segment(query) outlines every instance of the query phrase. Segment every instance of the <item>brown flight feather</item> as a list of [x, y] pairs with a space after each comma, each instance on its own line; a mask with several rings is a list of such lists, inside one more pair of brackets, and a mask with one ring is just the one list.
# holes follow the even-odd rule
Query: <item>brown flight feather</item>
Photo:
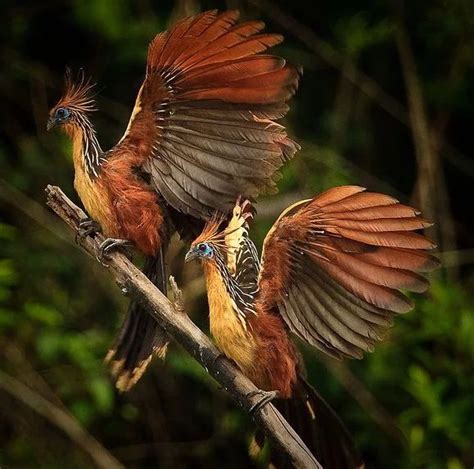
[[429, 281], [419, 273], [432, 270], [439, 264], [436, 258], [424, 251], [435, 247], [434, 243], [424, 236], [413, 232], [431, 226], [429, 222], [421, 218], [416, 210], [401, 204], [390, 196], [367, 192], [359, 186], [345, 186], [332, 189], [310, 200], [298, 203], [279, 218], [265, 239], [257, 303], [262, 310], [279, 312], [291, 330], [304, 340], [334, 357], [346, 356], [360, 358], [363, 351], [372, 350], [376, 342], [381, 339], [390, 325], [393, 314], [405, 313], [413, 307], [412, 303], [400, 290], [423, 292], [429, 287]]
[[286, 101], [296, 92], [299, 76], [299, 70], [286, 64], [284, 59], [260, 53], [282, 41], [281, 35], [260, 33], [265, 24], [254, 21], [237, 25], [238, 12], [230, 11], [220, 14], [211, 11], [180, 21], [169, 31], [159, 34], [149, 45], [146, 77], [139, 94], [128, 130], [122, 141], [122, 146], [136, 145], [147, 134], [141, 165], [151, 175], [151, 184], [173, 208], [197, 218], [206, 219], [215, 211], [230, 212], [238, 193], [252, 199], [262, 192], [272, 192], [279, 177], [278, 170], [284, 162], [293, 156], [299, 146], [287, 137], [284, 127], [274, 122], [287, 112]]
[[[219, 14], [214, 10], [180, 21], [168, 31], [158, 34], [149, 45], [145, 78], [138, 94], [130, 120], [124, 135], [115, 147], [94, 158], [94, 165], [84, 165], [85, 153], [98, 146], [93, 127], [85, 114], [94, 110], [92, 84], [81, 76], [76, 84], [68, 77], [65, 94], [58, 104], [71, 107], [81, 112], [80, 119], [64, 123], [64, 129], [73, 137], [76, 173], [76, 188], [89, 214], [100, 224], [105, 235], [129, 239], [146, 257], [151, 270], [146, 273], [151, 279], [154, 270], [162, 270], [160, 250], [165, 248], [174, 229], [190, 238], [215, 211], [229, 214], [238, 195], [252, 200], [263, 192], [274, 192], [279, 175], [278, 171], [284, 162], [292, 158], [299, 146], [287, 136], [285, 128], [275, 121], [285, 116], [288, 110], [287, 102], [297, 88], [300, 71], [286, 63], [284, 59], [269, 55], [266, 51], [283, 40], [280, 35], [262, 33], [264, 23], [256, 21], [237, 24], [238, 12], [230, 11]], [[152, 319], [132, 304], [124, 330], [109, 356], [122, 387], [127, 388], [141, 375], [154, 348]], [[155, 281], [165, 291], [165, 282], [161, 277]]]

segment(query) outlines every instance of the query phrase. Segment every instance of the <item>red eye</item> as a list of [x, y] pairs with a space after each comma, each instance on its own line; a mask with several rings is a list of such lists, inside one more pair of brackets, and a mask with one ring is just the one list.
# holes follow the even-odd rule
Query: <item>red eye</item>
[[198, 247], [198, 248], [201, 252], [205, 252], [207, 250], [207, 246], [204, 244], [200, 244]]

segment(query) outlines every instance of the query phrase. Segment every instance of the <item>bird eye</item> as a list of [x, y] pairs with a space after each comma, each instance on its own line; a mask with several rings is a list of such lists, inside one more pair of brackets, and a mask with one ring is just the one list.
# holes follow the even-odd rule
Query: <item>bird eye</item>
[[207, 246], [204, 244], [200, 244], [198, 247], [198, 249], [202, 252], [206, 252], [207, 250]]
[[70, 114], [70, 113], [69, 109], [65, 108], [58, 108], [56, 111], [56, 117], [62, 120], [68, 118]]

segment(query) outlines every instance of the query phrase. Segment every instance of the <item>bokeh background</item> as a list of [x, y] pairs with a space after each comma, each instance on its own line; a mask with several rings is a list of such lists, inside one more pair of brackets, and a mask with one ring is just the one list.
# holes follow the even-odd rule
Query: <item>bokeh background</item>
[[[338, 184], [355, 183], [396, 196], [421, 208], [437, 225], [428, 232], [436, 241], [445, 267], [434, 275], [430, 293], [416, 298], [416, 310], [398, 319], [387, 341], [360, 362], [337, 363], [305, 349], [309, 378], [345, 420], [364, 454], [369, 468], [471, 468], [474, 463], [474, 251], [473, 247], [474, 121], [474, 7], [472, 0], [392, 1], [368, 0], [271, 1], [260, 0], [183, 0], [1, 1], [0, 93], [1, 99], [0, 184], [0, 467], [54, 468], [113, 467], [110, 457], [131, 468], [162, 467], [264, 467], [249, 459], [247, 448], [254, 424], [180, 347], [174, 343], [165, 364], [156, 361], [132, 393], [117, 395], [102, 360], [123, 316], [127, 303], [102, 267], [77, 249], [70, 234], [45, 207], [44, 185], [57, 184], [73, 197], [70, 145], [62, 135], [45, 131], [48, 108], [60, 94], [65, 67], [82, 68], [98, 82], [98, 112], [94, 117], [103, 148], [111, 147], [123, 133], [143, 76], [147, 41], [181, 17], [211, 8], [238, 8], [246, 19], [264, 19], [270, 31], [284, 34], [287, 40], [275, 51], [305, 69], [300, 88], [285, 123], [291, 135], [302, 144], [302, 151], [284, 169], [278, 196], [261, 200], [253, 233], [258, 244], [279, 212], [293, 201]], [[198, 325], [207, 331], [206, 303], [202, 278], [196, 266], [182, 266], [184, 247], [176, 240], [170, 252], [169, 266], [185, 293], [187, 310]]]

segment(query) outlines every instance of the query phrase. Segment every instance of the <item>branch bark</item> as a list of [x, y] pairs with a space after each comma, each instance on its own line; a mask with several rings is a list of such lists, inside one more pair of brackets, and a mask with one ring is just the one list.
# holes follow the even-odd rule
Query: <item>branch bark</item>
[[456, 252], [456, 240], [454, 223], [450, 207], [449, 196], [438, 146], [432, 143], [437, 141], [436, 135], [432, 132], [426, 110], [421, 83], [414, 55], [408, 35], [403, 24], [403, 20], [401, 17], [396, 32], [396, 42], [400, 57], [407, 95], [409, 114], [417, 161], [418, 171], [416, 186], [417, 196], [420, 208], [426, 218], [434, 222], [435, 239], [440, 246], [442, 251]]
[[95, 438], [85, 431], [78, 421], [67, 412], [49, 401], [12, 376], [0, 370], [0, 390], [4, 391], [23, 403], [65, 432], [71, 439], [89, 455], [97, 467], [103, 469], [124, 469], [125, 467], [102, 446]]
[[[177, 311], [173, 304], [157, 289], [136, 266], [123, 255], [117, 252], [112, 254], [109, 262], [109, 270], [122, 291], [136, 298], [148, 307], [149, 312], [155, 319], [189, 354], [195, 358], [232, 398], [236, 403], [248, 411], [259, 400], [258, 395], [251, 394], [259, 389], [221, 354], [204, 333], [182, 312]], [[267, 404], [255, 412], [253, 418], [277, 448], [285, 453], [294, 467], [303, 469], [312, 468], [322, 468], [321, 464], [314, 457], [298, 435], [272, 404]], [[87, 215], [70, 201], [60, 188], [48, 185], [46, 189], [48, 206], [76, 233], [78, 224]], [[105, 239], [99, 234], [94, 237], [78, 238], [78, 244], [90, 255], [95, 257], [98, 245]]]
[[[330, 66], [341, 71], [343, 76], [377, 105], [398, 121], [408, 127], [411, 125], [409, 113], [406, 107], [382, 88], [374, 79], [364, 73], [352, 63], [346, 64], [344, 55], [328, 42], [323, 40], [309, 27], [299, 22], [274, 2], [267, 0], [248, 0], [258, 9], [304, 44], [318, 57]], [[443, 141], [444, 153], [441, 155], [459, 170], [474, 177], [474, 165], [471, 158], [460, 151], [448, 141]]]

